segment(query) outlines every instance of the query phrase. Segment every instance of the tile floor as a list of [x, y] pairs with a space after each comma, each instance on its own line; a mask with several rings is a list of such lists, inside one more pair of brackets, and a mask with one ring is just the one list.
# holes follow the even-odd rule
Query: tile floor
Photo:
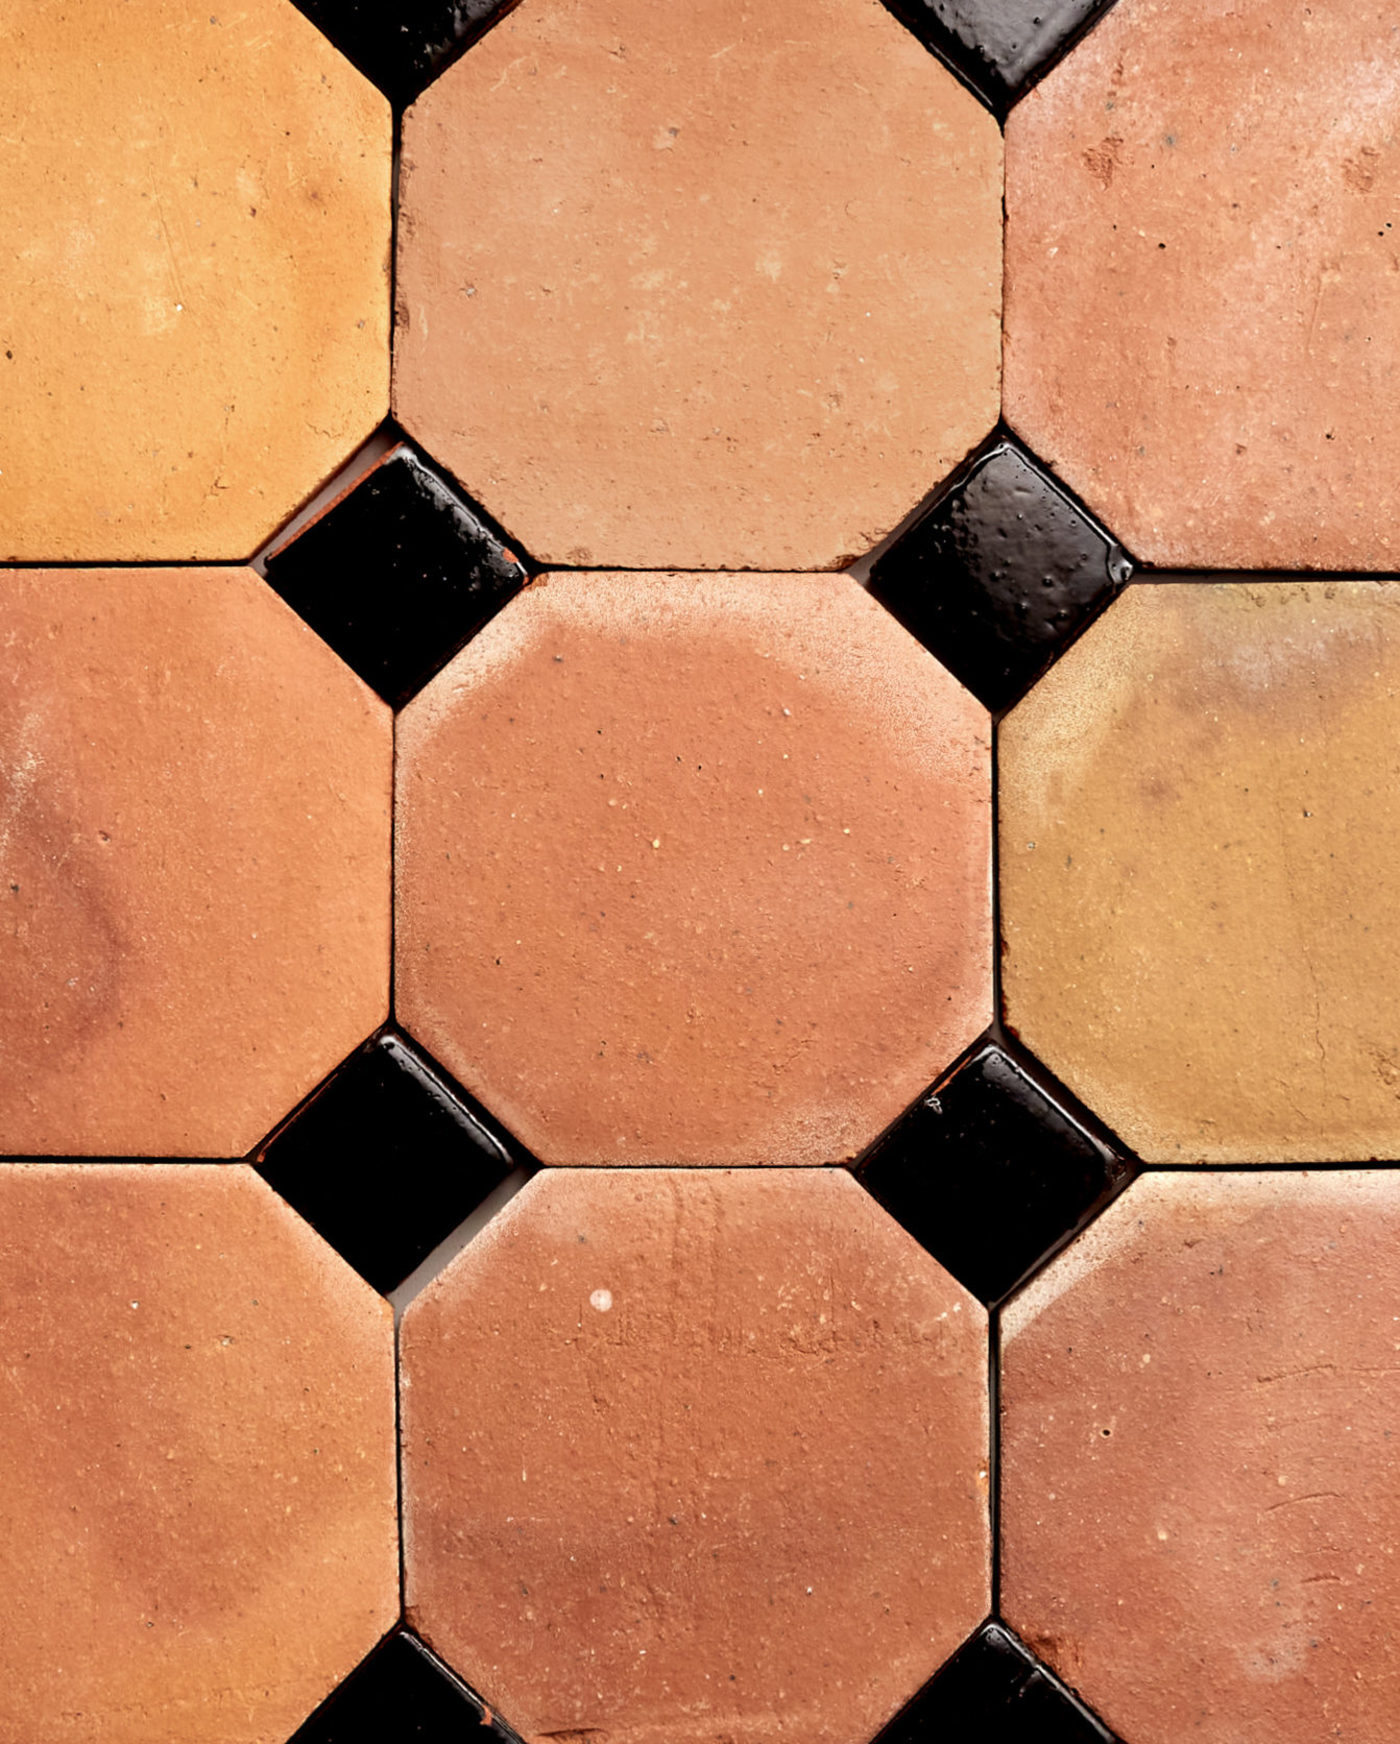
[[1400, 1735], [1400, 871], [1400, 495], [1400, 27], [1379, 0], [697, 0], [236, 0], [0, 4], [6, 270], [0, 273], [0, 1399], [0, 1744], [441, 1744], [484, 1733], [519, 1744], [1381, 1744]]

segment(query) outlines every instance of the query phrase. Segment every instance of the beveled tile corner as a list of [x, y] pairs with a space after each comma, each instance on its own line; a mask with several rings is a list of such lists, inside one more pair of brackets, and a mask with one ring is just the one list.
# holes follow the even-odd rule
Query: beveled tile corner
[[1096, 20], [1114, 0], [886, 0], [894, 12], [959, 71], [1000, 115]]
[[837, 569], [875, 546], [994, 425], [999, 412], [1002, 153], [996, 121], [878, 0], [710, 0], [682, 9], [640, 0], [525, 0], [426, 92], [405, 118], [394, 390], [395, 415], [541, 563], [634, 568]]
[[391, 1310], [243, 1165], [0, 1164], [0, 1366], [9, 1399], [0, 1419], [5, 1499], [0, 1511], [0, 1558], [9, 1585], [0, 1635], [0, 1736], [42, 1744], [280, 1744], [393, 1623], [398, 1611], [393, 1325]]
[[237, 1156], [245, 1152], [386, 1016], [389, 994], [391, 725], [389, 712], [249, 569], [67, 569], [0, 572], [0, 637], [9, 653], [0, 686], [0, 743], [5, 744], [0, 835], [0, 1153], [19, 1155]]
[[391, 7], [382, 0], [293, 0], [296, 5], [323, 30], [340, 51], [399, 107], [411, 102], [467, 44], [511, 4], [513, 0], [395, 0]]
[[386, 103], [287, 0], [241, 0], [235, 9], [150, 0], [78, 8], [58, 0], [26, 0], [0, 15], [0, 55], [9, 71], [0, 100], [0, 130], [10, 142], [0, 169], [10, 264], [0, 285], [0, 397], [7, 408], [0, 490], [0, 554], [11, 561], [244, 559], [342, 463], [385, 415], [388, 395], [391, 120]]
[[396, 999], [399, 1021], [541, 1160], [550, 1163], [826, 1163], [856, 1156], [991, 1019], [990, 754], [986, 712], [849, 577], [614, 574], [550, 575], [517, 596], [402, 714], [397, 739]]
[[544, 1170], [407, 1310], [402, 1327], [406, 1598], [414, 1628], [530, 1741], [603, 1733], [618, 1744], [695, 1744], [729, 1735], [767, 1744], [798, 1735], [814, 1744], [865, 1744], [985, 1615], [990, 1602], [986, 1313], [841, 1170], [647, 1171]]
[[398, 1629], [343, 1681], [291, 1739], [290, 1744], [408, 1744], [462, 1744], [467, 1737], [479, 1744], [520, 1744], [511, 1728], [443, 1665], [409, 1631]]

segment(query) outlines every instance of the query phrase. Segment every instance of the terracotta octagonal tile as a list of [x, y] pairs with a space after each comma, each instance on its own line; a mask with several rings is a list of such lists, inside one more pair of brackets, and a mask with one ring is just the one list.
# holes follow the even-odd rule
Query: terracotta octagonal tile
[[402, 1022], [546, 1163], [821, 1163], [850, 1157], [873, 1139], [990, 1020], [989, 733], [984, 710], [848, 577], [612, 575], [551, 576], [516, 597], [403, 713], [398, 734], [396, 1004]]
[[993, 118], [878, 0], [707, 0], [685, 8], [638, 0], [527, 0], [425, 93], [406, 118], [395, 369], [395, 414], [540, 561], [635, 567], [835, 568], [877, 543], [994, 424], [999, 412], [1001, 141]]
[[250, 570], [13, 571], [0, 582], [0, 747], [0, 1151], [12, 1154], [236, 1155], [244, 1152], [386, 1016], [388, 990], [390, 713]]
[[999, 742], [1003, 979], [1008, 1019], [1047, 1064], [1146, 1159], [1187, 1162], [1347, 1161], [1400, 1156], [1400, 873], [1393, 846], [1400, 823], [1400, 587], [1393, 583], [1135, 584], [1006, 719]]
[[1400, 1175], [1378, 1172], [1145, 1175], [1003, 1313], [1002, 1598], [1006, 1619], [1131, 1744], [1313, 1744], [1321, 1738], [1383, 1739], [1400, 1731], [1400, 1572], [1396, 1560], [1400, 1491], [1393, 1438], [1400, 1392]]
[[123, 5], [75, 6], [60, 0], [25, 0], [0, 11], [0, 56], [8, 72], [0, 96], [0, 203], [6, 215], [7, 265], [0, 288], [0, 401], [7, 407], [0, 474], [0, 555], [26, 559], [240, 558], [254, 550], [383, 418], [388, 400], [389, 106], [288, 0], [238, 0], [237, 6], [189, 6], [181, 0], [124, 0]]
[[5, 1474], [0, 1543], [7, 1590], [0, 1622], [0, 1736], [45, 1744], [279, 1744], [391, 1625], [398, 1611], [392, 1311], [244, 1166], [93, 1164], [0, 1166], [0, 1367], [8, 1400], [0, 1418], [0, 1466]]
[[1007, 125], [1007, 417], [1141, 559], [1189, 567], [1394, 569], [1400, 556], [1400, 437], [1392, 410], [1400, 383], [1400, 216], [1400, 76], [1393, 7], [1380, 0], [1281, 6], [1270, 0], [1119, 0], [1091, 35], [1014, 110]]
[[413, 1626], [528, 1739], [606, 1737], [613, 1744], [707, 1744], [714, 1739], [864, 1744], [984, 1617], [990, 1600], [985, 1312], [841, 1171], [544, 1171], [407, 1311], [402, 1330], [407, 1605]]

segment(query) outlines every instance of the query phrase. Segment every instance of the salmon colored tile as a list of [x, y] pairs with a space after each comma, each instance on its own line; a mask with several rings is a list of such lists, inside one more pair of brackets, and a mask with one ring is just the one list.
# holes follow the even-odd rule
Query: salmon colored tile
[[553, 574], [516, 597], [401, 715], [398, 735], [396, 1009], [404, 1025], [542, 1160], [554, 1163], [826, 1163], [861, 1151], [988, 1023], [991, 1013], [989, 734], [986, 712], [849, 577]]
[[0, 581], [0, 748], [0, 1154], [241, 1155], [387, 1015], [389, 965], [391, 722], [388, 711], [250, 570], [13, 571]]
[[1007, 125], [1006, 414], [1016, 429], [1142, 560], [1183, 567], [1396, 569], [1400, 564], [1400, 442], [1393, 408], [1400, 386], [1400, 228], [1400, 77], [1392, 7], [1383, 0], [1331, 0], [1325, 5], [1282, 5], [1266, 0], [1119, 0], [1083, 43], [1014, 110]]
[[1002, 1314], [1002, 1606], [1008, 1622], [1131, 1744], [1312, 1744], [1324, 1738], [1385, 1739], [1400, 1731], [1400, 1575], [1393, 1551], [1399, 1505], [1392, 1438], [1400, 1399], [1400, 1176], [1378, 1172], [1145, 1175]]
[[526, 0], [428, 90], [405, 118], [394, 404], [397, 417], [539, 561], [597, 566], [804, 569], [841, 566], [878, 543], [995, 424], [999, 403], [1002, 143], [994, 119], [878, 0], [704, 0], [692, 6], [658, 6], [651, 0]]
[[544, 1171], [407, 1310], [402, 1327], [406, 1593], [410, 1622], [527, 1740], [605, 1738], [612, 1744], [710, 1744], [714, 1740], [864, 1744], [985, 1616], [990, 1602], [985, 1311], [841, 1171]]
[[288, 0], [239, 0], [236, 6], [149, 0], [77, 7], [62, 0], [25, 0], [0, 11], [0, 130], [7, 142], [0, 167], [8, 265], [0, 281], [0, 402], [7, 408], [0, 474], [0, 555], [35, 560], [236, 559], [248, 555], [349, 455], [384, 416], [387, 407], [391, 125], [388, 105]]
[[1400, 873], [1393, 848], [1400, 826], [1393, 751], [1400, 725], [1400, 584], [1280, 582], [1132, 585], [1004, 722], [999, 739], [1000, 874], [1006, 1016], [1036, 1054], [1146, 1159], [1189, 1162], [1348, 1161], [1400, 1156]]
[[0, 1362], [7, 1403], [0, 1415], [0, 1560], [7, 1596], [0, 1627], [0, 1737], [35, 1744], [279, 1744], [392, 1623], [398, 1611], [392, 1311], [244, 1166], [93, 1164], [0, 1166]]

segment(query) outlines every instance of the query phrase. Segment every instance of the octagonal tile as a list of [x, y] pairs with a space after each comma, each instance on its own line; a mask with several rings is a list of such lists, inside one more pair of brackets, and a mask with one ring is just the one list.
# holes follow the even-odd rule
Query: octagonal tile
[[395, 415], [540, 562], [632, 567], [836, 568], [875, 545], [995, 423], [999, 409], [1001, 141], [994, 119], [878, 0], [713, 0], [681, 9], [639, 0], [526, 0], [424, 94], [406, 117], [395, 365]]
[[388, 711], [250, 570], [13, 571], [0, 582], [0, 638], [8, 651], [0, 688], [0, 982], [0, 1151], [12, 1154], [241, 1155], [385, 1017], [389, 998], [391, 721]]
[[1395, 569], [1400, 558], [1400, 437], [1392, 410], [1400, 384], [1400, 301], [1394, 292], [1400, 263], [1400, 88], [1392, 8], [1382, 0], [1280, 6], [1269, 0], [1119, 0], [1082, 44], [1014, 109], [1007, 124], [1006, 417], [1142, 560], [1181, 567]]
[[1312, 1744], [1320, 1738], [1389, 1738], [1400, 1725], [1400, 1576], [1394, 1557], [1400, 1502], [1393, 1437], [1400, 1390], [1400, 1177], [1391, 1172], [1146, 1174], [1002, 1314], [1002, 1602], [1007, 1621], [1131, 1744]]
[[408, 1309], [402, 1326], [406, 1590], [411, 1623], [528, 1740], [606, 1736], [617, 1744], [685, 1744], [731, 1737], [767, 1744], [797, 1736], [817, 1744], [864, 1744], [983, 1618], [990, 1603], [985, 1312], [841, 1171], [588, 1171], [540, 1174]]
[[36, 1164], [0, 1166], [0, 1364], [8, 1401], [0, 1417], [0, 1464], [6, 1476], [0, 1540], [7, 1595], [0, 1627], [0, 1735], [45, 1744], [280, 1744], [392, 1623], [398, 1611], [392, 1312], [247, 1168], [236, 1166]]
[[388, 105], [287, 0], [240, 0], [236, 7], [191, 7], [178, 0], [126, 0], [123, 5], [75, 7], [60, 0], [26, 0], [0, 16], [0, 55], [9, 71], [0, 96], [0, 202], [6, 214], [8, 265], [0, 285], [0, 376], [7, 413], [0, 490], [0, 551], [9, 559], [91, 560], [247, 557], [356, 448], [387, 411], [391, 124]]
[[545, 1163], [825, 1163], [861, 1150], [987, 1025], [991, 1007], [988, 721], [983, 709], [853, 581], [838, 576], [553, 575], [517, 596], [402, 714], [398, 733], [396, 1003], [401, 1022]]

